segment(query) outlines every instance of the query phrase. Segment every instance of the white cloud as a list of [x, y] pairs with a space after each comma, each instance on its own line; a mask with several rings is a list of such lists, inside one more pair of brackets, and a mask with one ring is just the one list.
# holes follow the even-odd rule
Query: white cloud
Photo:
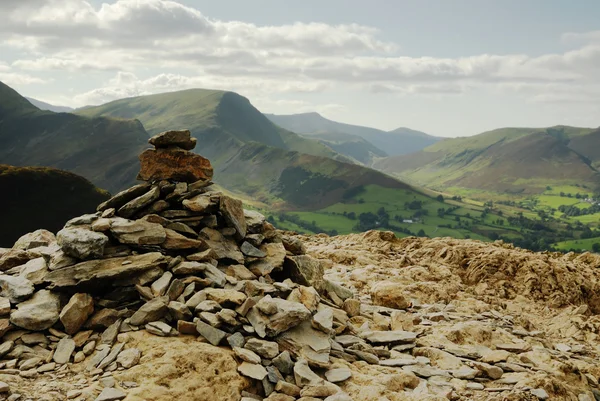
[[32, 75], [18, 73], [14, 72], [4, 72], [0, 67], [0, 81], [10, 86], [18, 86], [34, 84], [41, 84], [49, 82], [49, 80], [42, 79], [38, 77], [30, 76]]
[[95, 71], [115, 71], [117, 75], [101, 87], [68, 99], [79, 104], [94, 104], [119, 97], [198, 87], [217, 88], [260, 96], [280, 93], [329, 91], [342, 87], [377, 93], [428, 96], [463, 94], [475, 88], [510, 91], [535, 101], [552, 98], [548, 85], [564, 85], [569, 88], [564, 101], [595, 99], [600, 79], [600, 31], [584, 33], [565, 33], [562, 42], [576, 46], [565, 52], [532, 57], [524, 54], [502, 55], [485, 54], [459, 58], [407, 57], [398, 55], [399, 44], [385, 40], [377, 29], [355, 24], [298, 23], [274, 26], [262, 26], [240, 21], [220, 21], [205, 16], [201, 11], [170, 0], [119, 0], [96, 7], [83, 0], [0, 0], [0, 14], [5, 16], [0, 29], [0, 43], [19, 52], [20, 58], [12, 63], [13, 71], [67, 71], [74, 74]]

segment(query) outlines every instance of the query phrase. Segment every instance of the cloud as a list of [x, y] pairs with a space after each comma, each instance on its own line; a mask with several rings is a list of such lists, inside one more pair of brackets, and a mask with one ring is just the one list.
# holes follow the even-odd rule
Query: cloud
[[161, 74], [144, 79], [138, 78], [134, 73], [126, 72], [118, 72], [115, 76], [107, 81], [103, 87], [79, 94], [69, 99], [61, 99], [61, 102], [74, 106], [95, 105], [126, 97], [131, 97], [163, 92], [167, 92], [195, 88], [206, 88], [239, 92], [243, 95], [260, 97], [280, 93], [304, 93], [319, 92], [325, 89], [328, 85], [311, 82], [292, 81], [283, 83], [276, 80], [236, 77], [222, 77], [209, 75], [191, 76], [176, 74]]
[[[354, 24], [299, 23], [261, 26], [243, 21], [224, 21], [210, 18], [199, 10], [171, 0], [119, 0], [95, 6], [84, 0], [1, 0], [0, 12], [4, 17], [0, 30], [0, 45], [18, 51], [19, 57], [10, 65], [19, 72], [67, 71], [73, 74], [95, 71], [116, 73], [115, 78], [106, 82], [99, 88], [81, 94], [70, 100], [85, 104], [96, 103], [119, 97], [198, 87], [205, 87], [236, 91], [254, 95], [330, 91], [342, 88], [400, 95], [430, 96], [463, 94], [475, 88], [512, 90], [524, 97], [547, 98], [543, 88], [553, 84], [576, 88], [596, 88], [600, 81], [600, 31], [563, 34], [561, 41], [572, 46], [569, 51], [533, 57], [523, 54], [483, 54], [457, 58], [411, 57], [399, 55], [400, 45], [385, 39], [383, 33], [372, 27]], [[568, 97], [577, 98], [579, 90], [572, 90]], [[521, 84], [528, 84], [519, 90], [513, 89]]]
[[10, 86], [18, 86], [34, 84], [42, 84], [50, 82], [49, 80], [43, 79], [26, 74], [24, 74], [13, 72], [5, 72], [4, 73], [0, 65], [0, 81]]

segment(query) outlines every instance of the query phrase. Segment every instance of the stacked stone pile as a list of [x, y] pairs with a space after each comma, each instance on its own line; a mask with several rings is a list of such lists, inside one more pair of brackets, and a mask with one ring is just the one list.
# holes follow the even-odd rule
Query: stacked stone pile
[[[97, 212], [70, 220], [56, 235], [42, 229], [19, 238], [12, 249], [0, 251], [0, 378], [12, 375], [33, 381], [43, 376], [58, 380], [73, 371], [78, 379], [69, 390], [53, 398], [0, 382], [0, 396], [10, 399], [67, 399], [104, 401], [124, 399], [136, 382], [116, 382], [111, 374], [134, 367], [144, 358], [140, 350], [127, 345], [128, 333], [141, 330], [162, 337], [193, 335], [203, 342], [230, 348], [238, 363], [238, 372], [250, 382], [240, 399], [279, 401], [341, 401], [353, 399], [342, 389], [352, 380], [356, 367], [388, 368], [389, 386], [406, 395], [457, 398], [455, 390], [495, 392], [513, 384], [520, 371], [533, 369], [530, 363], [511, 357], [528, 351], [527, 344], [517, 341], [494, 347], [455, 347], [427, 342], [428, 326], [457, 318], [450, 307], [424, 308], [406, 297], [396, 284], [387, 281], [372, 286], [371, 302], [362, 302], [351, 290], [324, 277], [324, 263], [307, 255], [303, 242], [277, 230], [259, 213], [243, 209], [241, 202], [212, 189], [212, 168], [208, 160], [189, 151], [197, 144], [188, 131], [168, 131], [149, 139], [155, 147], [142, 153], [139, 178], [146, 181], [120, 193], [99, 206]], [[541, 388], [523, 387], [527, 394], [544, 400], [549, 395]], [[521, 336], [535, 337], [537, 333], [525, 332]]]

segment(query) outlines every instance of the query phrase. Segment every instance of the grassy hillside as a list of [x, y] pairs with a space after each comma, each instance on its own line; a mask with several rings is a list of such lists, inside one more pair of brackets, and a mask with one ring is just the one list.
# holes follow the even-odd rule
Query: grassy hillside
[[341, 123], [326, 119], [317, 113], [302, 113], [304, 114], [282, 115], [267, 114], [267, 117], [276, 124], [289, 130], [303, 134], [330, 134], [334, 133], [358, 136], [362, 138], [385, 154], [392, 155], [399, 155], [406, 154], [420, 150], [438, 141], [440, 138], [434, 137], [419, 131], [412, 130], [407, 128], [401, 128], [388, 132], [372, 128]]
[[594, 167], [595, 160], [600, 154], [596, 149], [600, 147], [600, 134], [590, 129], [559, 126], [544, 129], [524, 128], [504, 128], [465, 138], [448, 139], [434, 144], [414, 154], [387, 158], [374, 163], [375, 168], [418, 184], [440, 189], [457, 188], [466, 188], [503, 193], [524, 194], [542, 193], [547, 186], [566, 185], [578, 183], [584, 183], [593, 187], [600, 185], [600, 175]]
[[250, 104], [248, 99], [232, 92], [201, 89], [191, 89], [180, 91], [122, 99], [95, 107], [88, 107], [77, 111], [77, 114], [92, 117], [107, 116], [130, 119], [134, 118], [140, 120], [150, 135], [173, 129], [190, 129], [199, 142], [196, 151], [210, 157], [221, 157], [225, 146], [234, 149], [240, 149], [245, 143], [254, 142], [282, 149], [347, 160], [329, 148], [315, 141], [298, 136], [275, 125]]
[[139, 121], [107, 118], [90, 118], [67, 113], [56, 113], [40, 110], [9, 87], [0, 82], [0, 163], [18, 166], [42, 166], [53, 167], [73, 172], [87, 178], [97, 186], [113, 192], [133, 184], [139, 168], [138, 154], [147, 146], [148, 135]]
[[55, 232], [61, 229], [66, 221], [81, 214], [93, 212], [98, 204], [109, 198], [109, 193], [95, 187], [88, 181], [82, 177], [68, 172], [51, 168], [37, 167], [14, 167], [6, 165], [0, 165], [0, 187], [2, 191], [0, 198], [0, 218], [2, 225], [0, 232], [0, 247], [11, 247], [21, 235], [42, 228]]
[[325, 133], [302, 134], [310, 138], [319, 140], [322, 143], [339, 153], [352, 158], [365, 165], [370, 165], [375, 158], [387, 157], [386, 153], [361, 137], [356, 135], [332, 132], [334, 133]]

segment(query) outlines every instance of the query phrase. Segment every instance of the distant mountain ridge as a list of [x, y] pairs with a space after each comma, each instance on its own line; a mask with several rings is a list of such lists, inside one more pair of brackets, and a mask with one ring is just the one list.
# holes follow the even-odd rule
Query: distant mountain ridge
[[[442, 139], [422, 132], [406, 128], [400, 128], [388, 132], [373, 128], [342, 123], [333, 121], [326, 118], [315, 112], [298, 114], [286, 115], [265, 114], [267, 117], [276, 124], [291, 131], [307, 135], [329, 134], [334, 133], [361, 137], [383, 153], [391, 156], [411, 153], [422, 149]], [[349, 136], [348, 141], [352, 141]]]
[[596, 169], [600, 164], [600, 130], [596, 129], [560, 126], [545, 128], [502, 128], [470, 137], [449, 139], [439, 142], [413, 154], [396, 156], [378, 160], [373, 167], [416, 184], [439, 188], [458, 187], [514, 193], [541, 193], [550, 185], [585, 184], [595, 187], [600, 187], [600, 174]]
[[45, 110], [59, 113], [60, 112], [72, 112], [74, 109], [70, 107], [64, 106], [58, 106], [47, 103], [33, 98], [27, 97], [24, 98], [28, 100], [28, 101], [41, 110]]

